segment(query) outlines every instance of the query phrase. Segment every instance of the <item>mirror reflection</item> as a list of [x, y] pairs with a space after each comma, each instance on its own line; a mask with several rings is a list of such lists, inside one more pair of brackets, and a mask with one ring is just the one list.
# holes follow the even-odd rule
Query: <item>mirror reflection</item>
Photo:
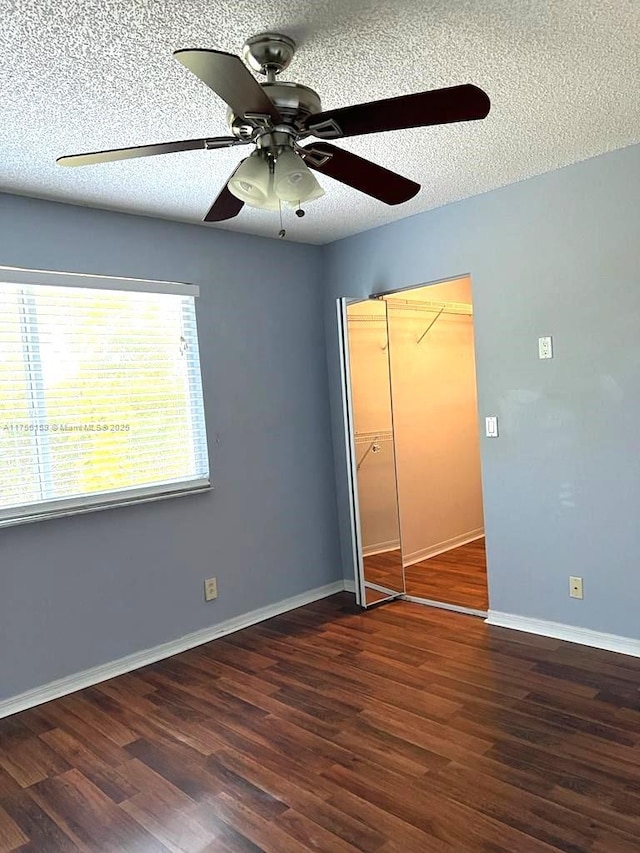
[[394, 443], [386, 302], [369, 300], [347, 306], [347, 323], [356, 462], [356, 470], [366, 603], [372, 604], [405, 592], [401, 543]]

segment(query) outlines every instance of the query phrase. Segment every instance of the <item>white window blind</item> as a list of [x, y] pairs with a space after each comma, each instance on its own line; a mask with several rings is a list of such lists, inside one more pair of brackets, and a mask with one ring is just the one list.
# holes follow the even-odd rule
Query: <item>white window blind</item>
[[209, 487], [209, 472], [194, 301], [197, 288], [183, 285], [0, 269], [0, 525], [143, 500], [155, 499]]

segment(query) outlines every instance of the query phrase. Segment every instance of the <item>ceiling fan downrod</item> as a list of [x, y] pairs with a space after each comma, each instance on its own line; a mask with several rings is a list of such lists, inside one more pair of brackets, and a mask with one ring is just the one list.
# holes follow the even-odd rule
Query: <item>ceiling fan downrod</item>
[[251, 69], [267, 77], [267, 83], [274, 83], [276, 77], [289, 66], [296, 52], [296, 42], [288, 36], [278, 33], [266, 32], [250, 37], [244, 44], [242, 54], [244, 60]]

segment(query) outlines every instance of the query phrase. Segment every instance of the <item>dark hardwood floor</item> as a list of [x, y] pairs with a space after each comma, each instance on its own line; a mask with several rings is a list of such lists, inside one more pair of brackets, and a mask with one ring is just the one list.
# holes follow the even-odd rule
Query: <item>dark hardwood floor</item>
[[640, 660], [485, 625], [481, 619], [400, 601], [363, 614], [354, 611], [352, 596], [343, 593], [124, 676], [0, 721], [0, 851], [65, 851], [182, 851], [295, 853], [299, 851], [393, 853], [639, 853], [640, 844]]
[[488, 603], [485, 540], [482, 538], [405, 568], [405, 578], [407, 594], [416, 597], [463, 606], [475, 610], [488, 611]]
[[[405, 568], [405, 582], [407, 595], [456, 605], [482, 611], [488, 611], [488, 599], [485, 540], [482, 538]], [[395, 590], [402, 590], [401, 561], [400, 549], [364, 557], [364, 572], [366, 581]]]

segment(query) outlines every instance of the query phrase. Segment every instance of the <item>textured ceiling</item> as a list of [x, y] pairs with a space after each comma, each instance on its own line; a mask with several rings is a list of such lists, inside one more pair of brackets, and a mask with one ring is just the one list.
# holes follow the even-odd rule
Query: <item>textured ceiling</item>
[[[323, 177], [327, 196], [309, 205], [303, 221], [286, 212], [288, 238], [319, 244], [640, 141], [640, 1], [634, 0], [377, 0], [89, 0], [0, 0], [0, 190], [198, 223], [247, 148], [189, 152], [66, 170], [53, 163], [62, 154], [226, 133], [225, 107], [214, 94], [170, 56], [175, 48], [204, 47], [239, 53], [246, 36], [268, 29], [283, 31], [298, 40], [300, 50], [283, 78], [309, 85], [321, 94], [324, 109], [467, 82], [481, 86], [492, 98], [492, 111], [484, 121], [353, 138], [337, 143], [423, 184], [420, 194], [407, 204], [392, 208]], [[246, 208], [224, 228], [271, 236], [278, 232], [277, 214]]]

